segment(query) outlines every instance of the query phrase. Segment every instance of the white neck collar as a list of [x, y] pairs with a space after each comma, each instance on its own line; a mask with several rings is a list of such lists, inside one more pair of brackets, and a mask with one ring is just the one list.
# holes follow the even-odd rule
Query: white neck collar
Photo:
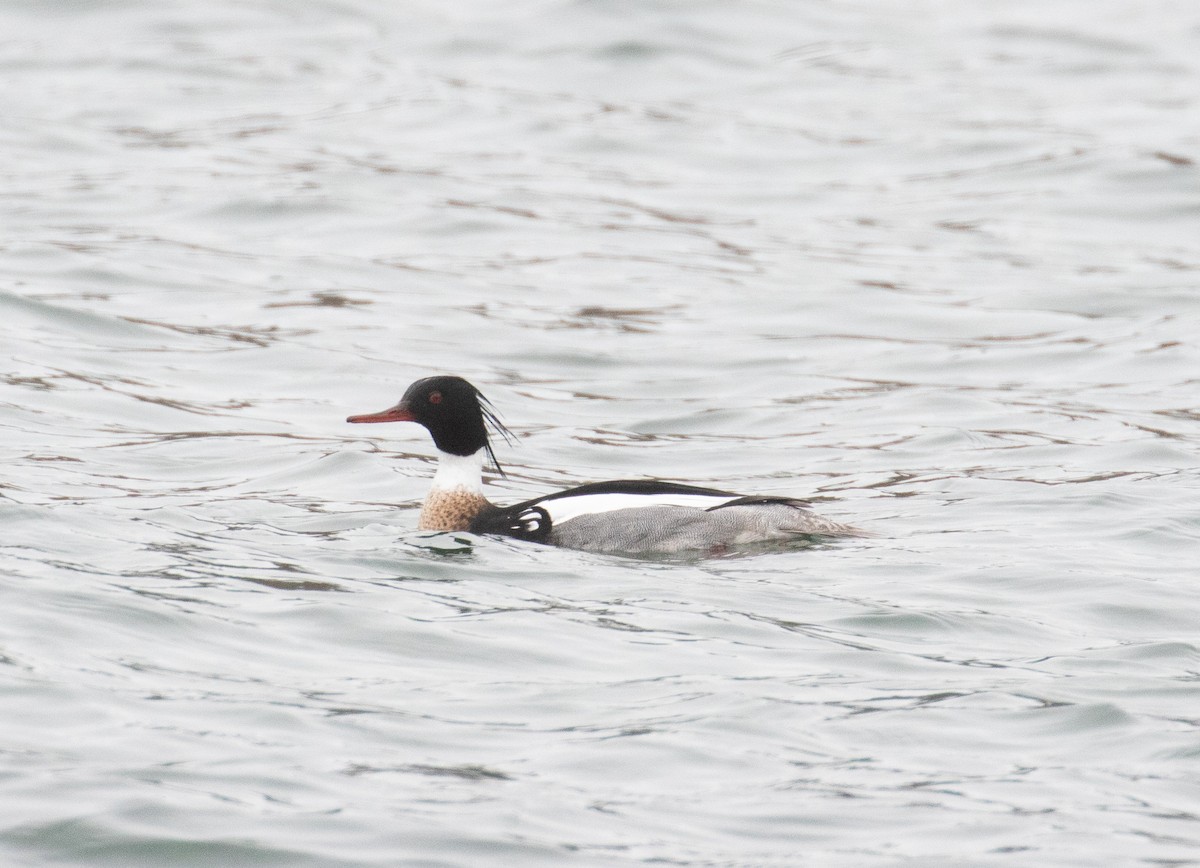
[[482, 493], [482, 469], [485, 450], [481, 449], [469, 456], [454, 455], [438, 450], [438, 461], [437, 470], [432, 482], [431, 489], [437, 491], [464, 490], [471, 493]]

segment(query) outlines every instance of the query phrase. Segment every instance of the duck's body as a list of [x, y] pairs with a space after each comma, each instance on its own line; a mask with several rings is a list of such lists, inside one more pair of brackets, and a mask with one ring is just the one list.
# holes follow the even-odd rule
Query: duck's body
[[419, 529], [497, 534], [574, 549], [625, 554], [671, 554], [689, 551], [724, 551], [727, 547], [813, 536], [859, 536], [862, 531], [815, 515], [804, 501], [786, 497], [748, 496], [726, 491], [651, 480], [620, 480], [588, 484], [501, 508], [489, 502], [482, 492], [482, 470], [485, 454], [494, 461], [485, 420], [503, 434], [507, 433], [477, 389], [462, 378], [445, 376], [422, 379], [411, 385], [398, 405], [380, 413], [349, 417], [350, 422], [416, 421], [428, 428], [439, 451], [438, 470], [421, 512]]

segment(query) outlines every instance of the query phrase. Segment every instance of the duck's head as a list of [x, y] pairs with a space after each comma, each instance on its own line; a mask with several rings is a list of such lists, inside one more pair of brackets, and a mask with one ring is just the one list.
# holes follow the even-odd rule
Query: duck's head
[[461, 377], [444, 375], [421, 379], [411, 384], [397, 404], [381, 412], [349, 416], [347, 423], [370, 423], [412, 421], [422, 425], [429, 431], [437, 448], [444, 453], [460, 456], [473, 455], [483, 448], [498, 472], [504, 474], [494, 455], [489, 436], [489, 427], [511, 443], [511, 434], [500, 421], [489, 402], [476, 387]]

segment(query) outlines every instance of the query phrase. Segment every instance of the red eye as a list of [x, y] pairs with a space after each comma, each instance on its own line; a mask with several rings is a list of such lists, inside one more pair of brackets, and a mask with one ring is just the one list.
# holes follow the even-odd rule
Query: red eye
[[437, 391], [433, 391], [428, 397], [428, 401], [432, 404], [439, 404], [442, 400], [442, 394]]

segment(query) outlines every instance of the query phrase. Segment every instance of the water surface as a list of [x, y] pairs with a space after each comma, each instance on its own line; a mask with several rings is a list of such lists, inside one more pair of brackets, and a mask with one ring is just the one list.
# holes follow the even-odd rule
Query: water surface
[[[1200, 864], [1197, 441], [1200, 23], [1179, 3], [695, 3], [588, 0], [401, 4], [75, 1], [0, 10], [4, 166], [0, 282], [2, 450], [0, 568], [0, 851], [6, 864], [111, 866], [680, 865], [711, 866]], [[874, 539], [685, 563], [642, 562], [412, 529], [432, 469], [430, 443], [416, 426], [346, 426], [345, 415], [389, 406], [413, 378], [458, 372], [482, 386], [519, 437], [490, 493], [501, 503], [600, 478], [653, 477], [818, 499], [822, 513], [871, 528]]]

